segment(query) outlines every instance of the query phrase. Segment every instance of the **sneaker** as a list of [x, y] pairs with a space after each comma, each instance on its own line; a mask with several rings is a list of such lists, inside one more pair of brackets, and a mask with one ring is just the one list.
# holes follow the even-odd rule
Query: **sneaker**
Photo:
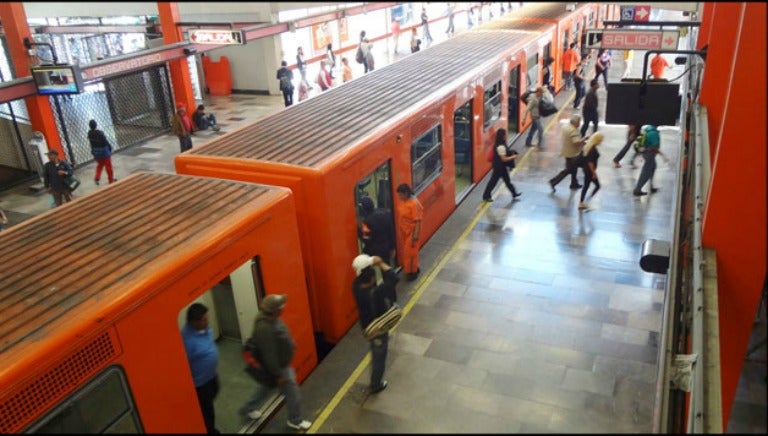
[[248, 413], [247, 414], [248, 417], [253, 420], [257, 420], [261, 418], [263, 414], [262, 413], [261, 411], [257, 409], [258, 410], [254, 410]]
[[579, 203], [578, 208], [579, 210], [588, 209], [588, 204], [584, 202], [580, 202], [580, 205]]
[[617, 168], [621, 168], [621, 164], [618, 162], [614, 162], [614, 167]]
[[388, 386], [388, 382], [386, 380], [382, 380], [381, 384], [378, 387], [374, 388], [370, 388], [369, 391], [370, 394], [375, 394], [380, 392], [384, 390]]
[[493, 202], [493, 198], [483, 198], [484, 203], [485, 202], [489, 202], [487, 203]]
[[651, 194], [658, 192], [660, 190], [657, 188], [651, 188], [650, 190]]
[[216, 132], [220, 131], [222, 129], [218, 126], [213, 126], [212, 130], [213, 129]]
[[99, 180], [95, 179], [94, 181], [95, 185], [99, 185]]
[[555, 184], [553, 180], [549, 180], [549, 182], [548, 182], [551, 188], [551, 192], [553, 193], [556, 192]]
[[297, 423], [293, 423], [289, 421], [287, 422], [287, 426], [293, 429], [300, 430], [307, 430], [311, 427], [312, 423], [312, 422], [305, 420], [300, 421], [302, 422]]
[[577, 185], [572, 185], [571, 184], [570, 189], [575, 190], [583, 188], [581, 184], [575, 184]]
[[647, 195], [647, 192], [641, 191], [633, 191], [633, 195], [636, 196], [642, 196]]
[[518, 192], [518, 193], [513, 194], [513, 201], [518, 199], [522, 194], [522, 192]]

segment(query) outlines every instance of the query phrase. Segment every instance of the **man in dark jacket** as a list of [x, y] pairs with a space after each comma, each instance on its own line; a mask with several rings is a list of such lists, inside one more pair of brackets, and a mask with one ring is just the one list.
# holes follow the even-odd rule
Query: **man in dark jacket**
[[44, 164], [44, 185], [47, 190], [53, 197], [56, 207], [64, 203], [72, 200], [72, 192], [66, 184], [66, 179], [73, 174], [73, 169], [69, 163], [60, 159], [57, 150], [48, 150], [47, 155], [50, 160]]
[[293, 75], [292, 71], [287, 68], [287, 62], [282, 60], [281, 66], [277, 71], [276, 77], [278, 80], [280, 85], [280, 89], [283, 95], [284, 99], [284, 103], [286, 107], [287, 107], [293, 104], [293, 96], [294, 90], [293, 79]]
[[[251, 340], [258, 350], [259, 362], [264, 369], [276, 380], [277, 387], [285, 398], [288, 414], [288, 427], [297, 430], [308, 430], [313, 423], [302, 418], [299, 389], [296, 380], [295, 372], [290, 365], [296, 346], [285, 323], [279, 318], [284, 309], [287, 295], [267, 295], [261, 303], [261, 309], [255, 320]], [[256, 392], [239, 410], [240, 414], [255, 420], [261, 418], [262, 412], [258, 409], [270, 393], [271, 388], [258, 383]]]
[[391, 211], [383, 208], [375, 208], [373, 200], [367, 196], [360, 199], [360, 207], [363, 218], [363, 222], [361, 223], [360, 236], [364, 243], [363, 253], [373, 256], [380, 256], [386, 263], [390, 263], [392, 257], [395, 253], [395, 248], [396, 242]]
[[[353, 282], [353, 293], [358, 310], [360, 325], [363, 332], [375, 318], [385, 313], [396, 301], [396, 292], [395, 288], [398, 278], [390, 266], [379, 257], [362, 254], [354, 259], [352, 265], [357, 275]], [[388, 346], [388, 334], [386, 332], [369, 340], [372, 357], [372, 365], [369, 392], [374, 394], [386, 389], [388, 382], [383, 377]], [[376, 285], [376, 273], [373, 267], [378, 267], [381, 271], [383, 280], [381, 284]]]

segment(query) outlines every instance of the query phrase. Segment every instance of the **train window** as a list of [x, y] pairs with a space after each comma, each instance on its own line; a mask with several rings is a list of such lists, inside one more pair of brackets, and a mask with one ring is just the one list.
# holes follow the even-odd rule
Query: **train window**
[[538, 71], [539, 53], [533, 53], [527, 60], [527, 65], [528, 67], [526, 77], [527, 80], [526, 85], [526, 89], [531, 90], [538, 86], [539, 80], [538, 75]]
[[429, 183], [437, 178], [442, 170], [442, 138], [441, 125], [438, 124], [413, 142], [411, 146], [411, 166], [413, 186], [413, 191], [417, 193], [424, 189]]
[[26, 431], [34, 433], [143, 433], [136, 408], [133, 402], [124, 372], [120, 367], [113, 366], [108, 368], [82, 388], [71, 395], [58, 406]]
[[501, 112], [502, 82], [499, 80], [492, 85], [484, 89], [484, 112], [483, 127], [487, 130], [494, 122], [500, 118]]

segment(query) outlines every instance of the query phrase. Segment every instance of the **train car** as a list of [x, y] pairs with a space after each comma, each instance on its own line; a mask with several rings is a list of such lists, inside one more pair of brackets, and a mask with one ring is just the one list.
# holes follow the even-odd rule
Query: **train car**
[[330, 343], [336, 343], [358, 318], [350, 288], [354, 275], [349, 263], [360, 251], [356, 228], [360, 218], [357, 205], [361, 196], [370, 195], [378, 207], [399, 210], [392, 193], [400, 183], [411, 185], [425, 209], [420, 242], [424, 243], [448, 217], [468, 192], [491, 169], [484, 152], [492, 146], [496, 129], [507, 127], [508, 82], [511, 71], [527, 71], [527, 48], [541, 37], [533, 32], [466, 32], [434, 46], [220, 137], [175, 157], [177, 173], [247, 181], [289, 187], [295, 196], [315, 329]]
[[289, 189], [170, 174], [139, 173], [12, 227], [0, 235], [0, 250], [6, 255], [0, 267], [0, 305], [4, 317], [0, 325], [0, 433], [38, 432], [89, 433], [114, 432], [183, 433], [206, 432], [180, 331], [189, 303], [203, 300], [210, 309], [208, 314], [214, 333], [243, 341], [250, 335], [260, 299], [267, 294], [288, 294], [288, 305], [282, 317], [298, 344], [293, 363], [299, 381], [304, 379], [318, 363], [311, 326], [305, 321], [310, 315], [293, 198]]
[[526, 90], [534, 88], [542, 84], [543, 76], [541, 72], [544, 59], [551, 54], [552, 41], [556, 41], [556, 26], [551, 23], [518, 21], [504, 18], [511, 14], [506, 14], [499, 19], [484, 24], [472, 31], [479, 32], [497, 32], [501, 31], [516, 32], [528, 32], [536, 38], [515, 55], [510, 58], [506, 69], [508, 77], [506, 81], [507, 90], [506, 95], [506, 102], [501, 111], [506, 114], [508, 140], [511, 142], [532, 123], [530, 117], [525, 118], [521, 117], [525, 112], [526, 106], [520, 97]]
[[572, 42], [580, 42], [580, 36], [586, 34], [586, 29], [594, 27], [591, 23], [598, 24], [597, 17], [599, 6], [593, 3], [535, 3], [502, 16], [503, 20], [540, 23], [550, 23], [556, 25], [556, 36], [555, 41], [541, 56], [540, 63], [550, 57], [555, 60], [552, 65], [552, 85], [558, 93], [563, 85], [562, 55]]

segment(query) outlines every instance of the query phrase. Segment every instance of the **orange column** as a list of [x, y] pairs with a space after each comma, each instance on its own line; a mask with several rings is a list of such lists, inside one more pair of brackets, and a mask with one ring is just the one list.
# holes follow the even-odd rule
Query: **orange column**
[[[187, 59], [184, 58], [169, 62], [169, 66], [173, 91], [176, 104], [184, 104], [187, 109], [187, 113], [191, 116], [196, 106], [192, 88]], [[183, 41], [181, 28], [176, 25], [180, 20], [178, 9], [178, 4], [175, 2], [158, 2], [157, 4], [163, 38], [165, 44], [173, 44]]]
[[[708, 107], [709, 123], [709, 138], [715, 138], [719, 137], [719, 129], [722, 123], [725, 106], [725, 96], [724, 87], [728, 80], [734, 63], [737, 58], [734, 50], [740, 19], [745, 3], [717, 2], [713, 7], [710, 38], [700, 99], [701, 103]], [[713, 161], [718, 149], [714, 147], [710, 147], [710, 160]]]
[[[725, 104], [718, 136], [710, 137], [710, 141], [717, 144], [703, 220], [703, 246], [716, 249], [718, 282], [723, 423], [728, 422], [763, 286], [766, 275], [767, 248], [766, 211], [766, 4], [761, 2], [744, 3], [738, 20], [730, 23], [737, 31], [736, 41], [726, 50], [716, 52], [706, 60], [705, 75], [709, 75], [711, 68], [723, 64], [731, 65], [730, 75], [714, 85], [714, 91], [723, 95]], [[711, 35], [719, 36], [716, 26]], [[723, 5], [718, 2], [717, 11]]]
[[696, 49], [699, 50], [710, 41], [712, 26], [712, 22], [714, 10], [716, 4], [713, 2], [703, 2], [703, 9], [700, 19], [701, 24], [698, 31], [698, 38], [696, 46]]
[[[31, 75], [30, 69], [33, 65], [23, 42], [24, 38], [32, 40], [23, 4], [19, 2], [0, 2], [0, 18], [6, 38], [11, 59], [18, 78], [26, 77]], [[36, 95], [30, 97], [26, 97], [25, 101], [31, 124], [33, 130], [42, 132], [47, 142], [49, 149], [56, 149], [61, 156], [67, 156], [64, 152], [54, 116], [50, 103], [49, 97]]]

